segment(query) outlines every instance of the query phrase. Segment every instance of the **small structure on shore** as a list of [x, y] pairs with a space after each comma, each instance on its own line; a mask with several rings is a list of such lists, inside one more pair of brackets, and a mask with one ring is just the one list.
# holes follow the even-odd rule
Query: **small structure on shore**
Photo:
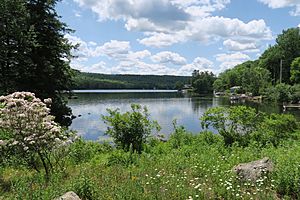
[[283, 104], [283, 111], [285, 111], [289, 108], [296, 108], [300, 109], [300, 104]]

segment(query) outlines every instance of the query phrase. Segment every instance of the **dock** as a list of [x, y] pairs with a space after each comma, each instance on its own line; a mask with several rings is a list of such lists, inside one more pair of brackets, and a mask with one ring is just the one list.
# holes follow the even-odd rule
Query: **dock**
[[287, 105], [283, 105], [283, 109], [285, 112], [287, 108], [296, 108], [300, 109], [300, 104], [285, 104]]

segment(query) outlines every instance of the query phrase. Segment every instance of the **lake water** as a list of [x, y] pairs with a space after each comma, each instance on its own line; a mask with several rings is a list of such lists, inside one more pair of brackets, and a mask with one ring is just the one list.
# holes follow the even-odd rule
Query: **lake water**
[[[201, 97], [189, 97], [183, 94], [172, 91], [160, 90], [162, 91], [152, 90], [94, 90], [82, 91], [74, 91], [78, 99], [70, 99], [68, 105], [72, 108], [73, 114], [78, 117], [73, 120], [72, 124], [70, 128], [77, 131], [84, 139], [91, 140], [102, 140], [110, 138], [104, 134], [107, 127], [101, 119], [101, 115], [107, 115], [106, 108], [114, 109], [119, 108], [121, 112], [130, 111], [130, 104], [139, 104], [148, 108], [151, 118], [157, 120], [163, 129], [160, 132], [168, 137], [173, 130], [172, 120], [177, 119], [178, 125], [182, 125], [189, 131], [195, 133], [201, 132], [201, 127], [199, 118], [208, 108], [218, 106], [225, 106], [238, 105], [236, 104], [232, 104], [227, 98]], [[245, 104], [265, 112], [272, 113], [278, 113], [282, 112], [281, 107], [275, 104], [264, 104], [249, 102], [243, 104]], [[291, 110], [290, 112], [296, 115], [297, 118], [300, 119], [300, 114], [298, 110]]]

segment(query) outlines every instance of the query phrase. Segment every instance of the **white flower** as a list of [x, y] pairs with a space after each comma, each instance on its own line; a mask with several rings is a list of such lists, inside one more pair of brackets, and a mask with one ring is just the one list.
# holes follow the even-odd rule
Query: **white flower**
[[194, 189], [198, 189], [201, 185], [202, 184], [199, 184], [195, 186]]

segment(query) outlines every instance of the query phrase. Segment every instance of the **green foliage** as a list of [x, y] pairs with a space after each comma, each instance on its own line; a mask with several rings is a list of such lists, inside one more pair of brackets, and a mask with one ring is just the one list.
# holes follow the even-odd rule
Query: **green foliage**
[[262, 144], [263, 145], [267, 145], [265, 144], [270, 143], [273, 145], [278, 146], [282, 140], [283, 141], [290, 139], [298, 139], [298, 134], [294, 133], [298, 128], [297, 120], [296, 120], [294, 116], [285, 114], [272, 114], [268, 116], [265, 116], [264, 120], [262, 121], [259, 127], [252, 135], [252, 139]]
[[184, 83], [180, 81], [177, 81], [175, 84], [175, 89], [180, 90], [182, 90], [184, 87]]
[[216, 79], [214, 74], [210, 72], [199, 72], [199, 70], [194, 70], [193, 74], [192, 75], [192, 86], [195, 92], [201, 94], [205, 94], [214, 92], [213, 91], [213, 84]]
[[294, 59], [291, 65], [291, 75], [290, 79], [292, 83], [294, 83], [299, 84], [300, 82], [300, 57], [298, 57]]
[[297, 139], [297, 134], [295, 133], [298, 128], [297, 121], [294, 116], [290, 115], [280, 114], [275, 114], [267, 115], [260, 112], [256, 112], [255, 109], [243, 106], [238, 106], [236, 107], [225, 108], [223, 107], [218, 107], [209, 109], [203, 116], [201, 120], [202, 127], [208, 128], [210, 126], [214, 127], [223, 138], [225, 145], [232, 145], [233, 143], [237, 143], [242, 146], [248, 146], [251, 142], [255, 142], [263, 146], [270, 144], [277, 146], [282, 141], [290, 139]]
[[258, 63], [254, 61], [249, 61], [242, 64], [238, 65], [232, 69], [227, 70], [219, 75], [218, 79], [214, 82], [213, 86], [216, 91], [224, 91], [229, 89], [232, 87], [237, 86], [241, 86], [242, 90], [242, 92], [251, 93], [254, 95], [259, 95], [263, 90], [269, 86], [270, 75], [268, 70], [258, 67]]
[[118, 109], [114, 110], [107, 109], [109, 116], [102, 116], [102, 118], [106, 124], [110, 125], [105, 133], [109, 135], [113, 138], [116, 145], [126, 151], [136, 151], [140, 153], [143, 149], [143, 145], [146, 141], [148, 137], [151, 133], [154, 128], [157, 131], [160, 131], [160, 127], [156, 121], [152, 121], [149, 119], [149, 115], [148, 111], [146, 107], [142, 108], [140, 105], [132, 104], [131, 107], [132, 111], [121, 114]]
[[201, 120], [201, 124], [203, 128], [207, 128], [210, 126], [214, 127], [224, 139], [225, 145], [231, 145], [236, 142], [242, 145], [246, 145], [249, 141], [250, 134], [257, 129], [263, 117], [263, 113], [257, 113], [255, 109], [244, 106], [238, 106], [236, 107], [232, 107], [228, 108], [222, 107], [217, 107], [208, 109], [200, 119]]
[[174, 133], [172, 133], [169, 139], [169, 144], [170, 142], [171, 147], [177, 149], [177, 148], [181, 148], [182, 146], [191, 144], [192, 138], [192, 134], [188, 134], [183, 126], [177, 126], [177, 124], [176, 120], [173, 121]]
[[88, 177], [84, 176], [80, 176], [75, 182], [73, 187], [76, 194], [83, 200], [91, 200], [96, 199], [98, 195], [97, 194], [97, 190], [95, 186], [95, 183]]
[[[235, 145], [227, 147], [221, 142], [222, 137], [207, 131], [195, 136], [181, 130], [180, 137], [189, 139], [181, 139], [180, 147], [172, 145], [174, 141], [161, 142], [152, 146], [150, 151], [139, 154], [117, 150], [109, 152], [94, 151], [94, 158], [109, 155], [103, 163], [96, 163], [92, 160], [79, 164], [68, 162], [65, 173], [60, 172], [53, 175], [48, 184], [40, 174], [24, 169], [0, 168], [0, 194], [2, 199], [12, 199], [37, 200], [42, 199], [49, 200], [54, 199], [68, 191], [73, 191], [79, 195], [81, 199], [172, 199], [176, 200], [193, 198], [194, 199], [238, 199], [296, 199], [300, 198], [299, 185], [300, 178], [299, 169], [300, 149], [299, 140], [293, 141], [282, 139], [277, 147], [270, 145], [262, 146], [253, 141], [246, 147]], [[232, 168], [240, 163], [248, 162], [263, 158], [268, 156], [275, 164], [273, 173], [263, 176], [256, 182], [243, 182], [232, 172]], [[280, 115], [269, 117], [272, 122], [266, 122], [271, 129], [280, 119]], [[87, 142], [85, 147], [94, 146], [93, 142]], [[286, 128], [289, 122], [285, 122], [282, 128]], [[74, 145], [80, 145], [75, 143], [70, 146]], [[64, 159], [73, 159], [68, 157]]]
[[137, 164], [138, 162], [139, 155], [137, 153], [131, 152], [125, 152], [122, 150], [116, 150], [118, 151], [114, 151], [108, 158], [108, 160], [107, 162], [108, 166], [116, 165], [120, 165], [126, 167], [127, 167], [133, 164]]
[[268, 99], [273, 101], [284, 102], [289, 102], [291, 100], [292, 96], [292, 91], [291, 86], [283, 83], [275, 86], [272, 86], [270, 87], [265, 90], [265, 94], [267, 98]]
[[70, 90], [72, 73], [69, 63], [71, 57], [70, 52], [73, 47], [63, 36], [70, 31], [64, 23], [60, 22], [59, 17], [55, 11], [55, 7], [57, 0], [50, 1], [44, 0], [39, 1], [9, 0], [1, 0], [0, 12], [2, 16], [0, 20], [0, 77], [1, 81], [0, 86], [0, 92], [6, 94], [18, 91], [29, 91], [35, 93], [39, 98], [44, 99], [51, 97], [53, 102], [51, 109], [51, 113], [57, 116], [56, 120], [64, 125], [70, 125], [70, 120], [71, 110], [66, 105], [62, 98], [61, 91]]
[[183, 84], [189, 83], [190, 77], [184, 76], [170, 76], [166, 75], [162, 76], [156, 75], [114, 75], [104, 74], [88, 73], [80, 72], [76, 71], [73, 79], [75, 83], [72, 89], [154, 89], [152, 88], [161, 89], [176, 89], [176, 83], [179, 82]]
[[110, 144], [104, 143], [102, 144], [94, 142], [85, 141], [81, 138], [79, 139], [78, 139], [69, 147], [69, 151], [68, 155], [73, 163], [76, 164], [87, 162], [94, 158], [95, 155], [112, 151], [112, 147]]
[[[273, 88], [268, 88], [271, 82], [274, 86], [280, 82], [280, 65], [282, 62], [282, 83], [288, 84], [291, 83], [295, 84], [299, 82], [299, 64], [300, 60], [298, 58], [300, 55], [300, 39], [299, 28], [292, 28], [285, 30], [280, 34], [279, 34], [276, 40], [276, 44], [274, 46], [270, 46], [257, 61], [248, 61], [236, 66], [232, 69], [227, 70], [219, 75], [218, 79], [214, 83], [214, 89], [218, 91], [224, 91], [234, 86], [241, 86], [244, 92], [251, 93], [254, 95], [260, 95], [266, 91], [271, 91], [267, 93], [267, 97], [271, 99], [285, 99], [285, 97], [273, 97], [272, 92]], [[281, 95], [280, 93], [275, 95]]]
[[[300, 56], [300, 39], [299, 28], [292, 28], [285, 30], [280, 34], [279, 34], [276, 40], [276, 44], [265, 51], [259, 60], [260, 62], [260, 66], [270, 71], [273, 80], [273, 84], [279, 83], [280, 71], [280, 63], [282, 59], [282, 82], [288, 84], [290, 83], [291, 73], [295, 75], [295, 71], [291, 70], [291, 64], [296, 58]], [[294, 81], [295, 76], [291, 81]]]

